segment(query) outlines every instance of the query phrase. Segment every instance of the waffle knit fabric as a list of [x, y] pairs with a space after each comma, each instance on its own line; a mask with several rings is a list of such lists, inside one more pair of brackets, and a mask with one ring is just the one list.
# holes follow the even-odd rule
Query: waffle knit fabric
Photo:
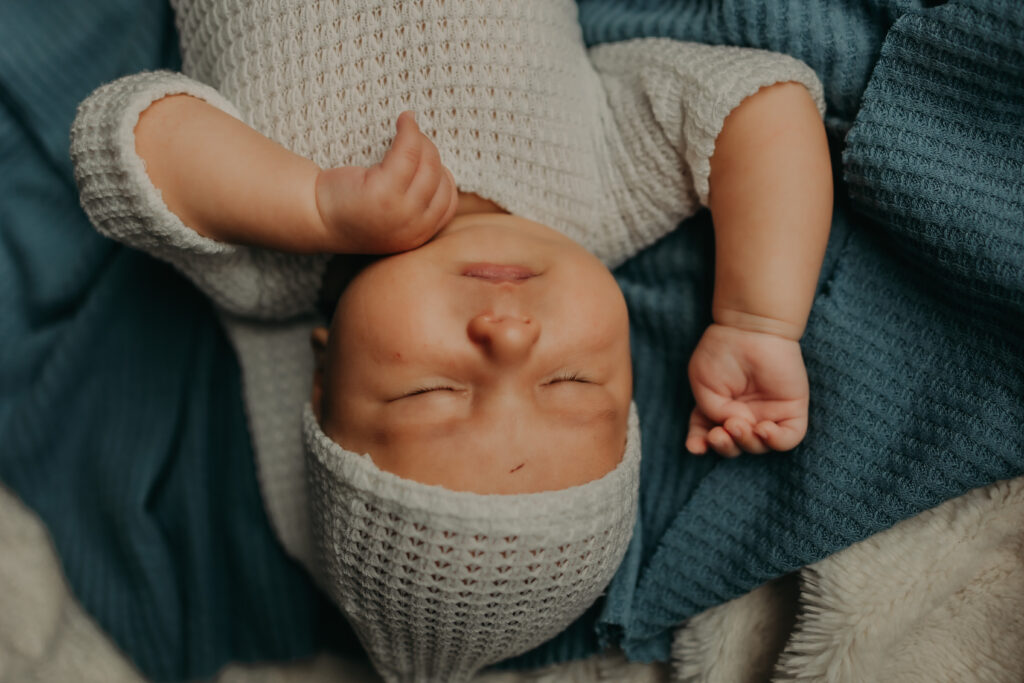
[[[827, 4], [786, 0], [735, 0], [714, 5], [647, 0], [629, 3], [584, 0], [579, 17], [588, 43], [652, 34], [784, 51], [810, 63], [825, 85], [828, 125], [838, 152], [846, 133], [848, 180], [837, 185], [839, 204], [819, 301], [805, 342], [815, 393], [811, 441], [797, 454], [799, 469], [752, 459], [730, 463], [679, 458], [686, 411], [685, 363], [708, 314], [710, 231], [704, 215], [616, 271], [630, 305], [637, 401], [644, 415], [641, 524], [603, 612], [609, 638], [623, 637], [634, 657], [667, 657], [666, 624], [702, 610], [805, 561], [819, 558], [983, 482], [1022, 473], [1021, 288], [1020, 214], [1024, 22], [1017, 2], [974, 0], [928, 8], [909, 0]], [[208, 677], [228, 661], [301, 657], [344, 638], [301, 572], [288, 563], [263, 516], [240, 404], [237, 371], [209, 306], [166, 266], [95, 236], [77, 204], [65, 149], [75, 107], [93, 88], [122, 74], [177, 64], [169, 16], [156, 6], [123, 0], [55, 1], [43, 5], [0, 3], [2, 249], [0, 265], [0, 388], [0, 476], [46, 521], [74, 593], [144, 673], [161, 681]], [[585, 655], [599, 649], [592, 626], [603, 616], [594, 608], [562, 635], [511, 665], [533, 666]]]
[[[327, 257], [288, 254], [222, 243], [200, 236], [167, 210], [135, 151], [134, 129], [141, 111], [167, 94], [186, 93], [199, 97], [324, 167], [374, 164], [387, 150], [399, 112], [410, 107], [420, 112], [420, 127], [433, 138], [462, 191], [474, 192], [519, 215], [555, 227], [614, 266], [665, 234], [706, 201], [713, 143], [729, 111], [760, 88], [781, 81], [802, 81], [821, 104], [821, 85], [806, 66], [788, 56], [652, 38], [584, 50], [573, 2], [477, 3], [450, 0], [350, 6], [294, 0], [289, 13], [281, 13], [279, 3], [250, 3], [245, 9], [210, 1], [176, 3], [185, 69], [218, 89], [181, 74], [155, 71], [126, 77], [100, 88], [82, 104], [72, 130], [71, 151], [83, 206], [100, 232], [175, 264], [220, 306], [241, 363], [261, 483], [270, 516], [289, 552], [316, 573], [311, 551], [299, 412], [310, 392], [312, 354], [300, 334], [314, 325], [313, 313]], [[275, 51], [250, 49], [249, 45], [275, 45]]]
[[345, 451], [322, 432], [308, 403], [304, 413], [304, 441], [308, 447], [314, 534], [319, 551], [318, 569], [326, 589], [353, 625], [377, 669], [389, 683], [463, 683], [483, 667], [524, 652], [557, 635], [588, 608], [609, 583], [626, 550], [636, 518], [640, 456], [639, 424], [635, 406], [631, 409], [625, 451], [619, 466], [599, 479], [563, 490], [504, 496], [486, 496], [425, 485], [379, 470], [368, 456]]

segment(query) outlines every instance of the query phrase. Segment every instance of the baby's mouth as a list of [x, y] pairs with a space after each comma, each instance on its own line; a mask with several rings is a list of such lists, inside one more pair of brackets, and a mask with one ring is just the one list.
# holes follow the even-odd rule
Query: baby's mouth
[[505, 265], [490, 263], [473, 263], [465, 266], [462, 270], [462, 275], [496, 283], [512, 282], [513, 283], [522, 282], [538, 275], [534, 270], [524, 266], [516, 265]]

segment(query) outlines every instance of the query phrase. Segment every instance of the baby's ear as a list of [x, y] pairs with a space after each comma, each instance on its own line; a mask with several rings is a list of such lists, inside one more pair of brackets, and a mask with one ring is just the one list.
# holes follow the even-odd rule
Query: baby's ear
[[328, 329], [321, 326], [314, 329], [311, 335], [311, 344], [314, 356], [314, 371], [312, 395], [311, 399], [313, 412], [318, 422], [322, 422], [322, 408], [324, 377], [326, 360], [326, 353], [328, 337]]

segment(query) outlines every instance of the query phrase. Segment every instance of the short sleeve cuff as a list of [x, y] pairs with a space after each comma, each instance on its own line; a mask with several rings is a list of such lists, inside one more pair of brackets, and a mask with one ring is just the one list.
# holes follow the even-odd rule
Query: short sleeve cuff
[[214, 89], [175, 72], [155, 71], [131, 75], [105, 85], [95, 91], [80, 105], [71, 133], [71, 154], [83, 207], [98, 230], [109, 237], [157, 256], [173, 260], [173, 255], [166, 252], [202, 254], [229, 254], [238, 247], [204, 237], [187, 226], [166, 207], [160, 192], [152, 183], [146, 171], [144, 162], [136, 153], [134, 132], [140, 116], [151, 104], [169, 95], [186, 94], [201, 99], [236, 118], [241, 118], [237, 109]]

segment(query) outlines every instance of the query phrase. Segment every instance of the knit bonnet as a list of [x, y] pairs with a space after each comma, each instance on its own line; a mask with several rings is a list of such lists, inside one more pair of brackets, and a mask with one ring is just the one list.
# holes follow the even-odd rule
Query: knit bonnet
[[597, 480], [562, 490], [506, 495], [459, 492], [406, 479], [378, 469], [369, 456], [348, 451], [325, 435], [307, 404], [304, 415], [304, 439], [310, 483], [311, 516], [321, 584], [350, 621], [380, 674], [390, 683], [467, 681], [481, 668], [526, 651], [557, 635], [593, 603], [611, 580], [627, 548], [636, 518], [640, 455], [640, 434], [635, 405], [631, 406], [624, 454], [617, 467]]

